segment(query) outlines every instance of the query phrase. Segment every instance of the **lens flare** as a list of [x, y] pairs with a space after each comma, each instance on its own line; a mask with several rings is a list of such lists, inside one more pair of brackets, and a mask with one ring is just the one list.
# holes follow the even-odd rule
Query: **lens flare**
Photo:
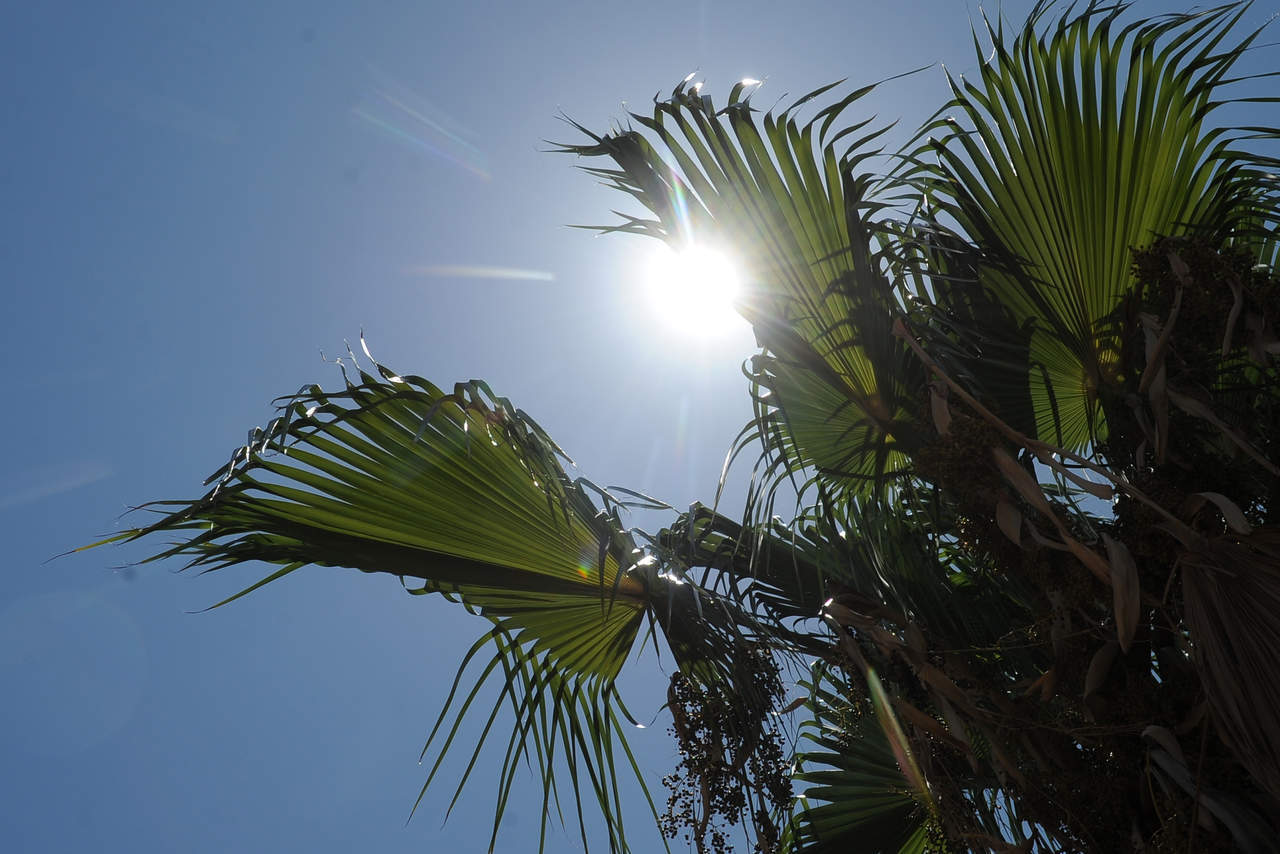
[[368, 95], [352, 108], [351, 114], [387, 138], [412, 149], [450, 163], [486, 181], [491, 179], [484, 153], [468, 139], [477, 136], [431, 105], [403, 84], [388, 75], [371, 68], [371, 72], [377, 82]]
[[478, 265], [423, 265], [406, 268], [405, 272], [410, 275], [435, 277], [506, 280], [555, 281], [555, 276], [552, 272], [527, 269]]

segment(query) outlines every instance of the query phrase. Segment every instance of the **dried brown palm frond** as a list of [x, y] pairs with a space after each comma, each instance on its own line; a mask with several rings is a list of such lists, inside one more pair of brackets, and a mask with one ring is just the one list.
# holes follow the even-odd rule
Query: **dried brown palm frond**
[[1196, 662], [1220, 734], [1242, 764], [1274, 799], [1273, 809], [1280, 810], [1280, 681], [1277, 677], [1277, 656], [1280, 651], [1280, 528], [1257, 529], [1248, 536], [1226, 538], [1206, 544], [1203, 551], [1186, 555], [1181, 561], [1185, 615], [1191, 638]]

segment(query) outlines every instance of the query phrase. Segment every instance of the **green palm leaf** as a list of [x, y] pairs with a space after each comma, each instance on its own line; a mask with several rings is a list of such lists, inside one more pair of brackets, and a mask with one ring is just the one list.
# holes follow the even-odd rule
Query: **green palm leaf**
[[[788, 840], [791, 851], [818, 854], [826, 852], [860, 851], [869, 854], [920, 854], [927, 849], [929, 808], [912, 788], [877, 717], [890, 712], [854, 702], [837, 677], [827, 666], [816, 665], [810, 681], [801, 684], [810, 693], [806, 708], [814, 717], [803, 725], [801, 737], [813, 745], [797, 756], [801, 769], [794, 775], [797, 781], [807, 785], [798, 801]], [[873, 671], [868, 676], [878, 684]]]
[[1093, 4], [1073, 18], [1069, 12], [1043, 36], [1037, 30], [1051, 3], [1042, 1], [1016, 36], [1007, 35], [1002, 24], [986, 27], [995, 50], [975, 80], [949, 78], [954, 97], [920, 133], [933, 134], [915, 154], [937, 158], [922, 170], [933, 211], [951, 216], [965, 235], [1004, 263], [988, 265], [981, 273], [981, 284], [1012, 312], [1018, 325], [1034, 323], [1027, 384], [1040, 437], [1076, 450], [1105, 433], [1098, 397], [1117, 382], [1118, 344], [1109, 320], [1132, 285], [1131, 248], [1150, 244], [1157, 237], [1213, 229], [1218, 240], [1259, 217], [1274, 223], [1275, 198], [1257, 194], [1264, 160], [1237, 150], [1240, 139], [1276, 134], [1273, 128], [1234, 129], [1210, 124], [1234, 65], [1258, 34], [1255, 30], [1235, 45], [1224, 47], [1224, 39], [1248, 6], [1239, 4], [1133, 23], [1112, 32], [1128, 4]]
[[897, 448], [911, 421], [913, 382], [921, 372], [890, 334], [894, 295], [885, 275], [871, 216], [882, 207], [869, 199], [869, 178], [855, 170], [878, 151], [868, 148], [887, 128], [867, 130], [867, 121], [830, 134], [834, 119], [873, 87], [853, 91], [801, 124], [795, 111], [832, 87], [810, 93], [782, 111], [757, 117], [743, 83], [735, 87], [722, 111], [686, 79], [666, 101], [656, 101], [652, 115], [631, 114], [643, 132], [629, 130], [602, 137], [579, 127], [593, 143], [561, 146], [563, 151], [591, 157], [609, 156], [619, 168], [586, 170], [640, 201], [655, 218], [626, 217], [621, 225], [603, 228], [645, 234], [679, 246], [694, 241], [730, 248], [749, 282], [739, 309], [753, 325], [765, 352], [753, 362], [753, 379], [759, 388], [756, 430], [752, 432], [788, 467], [810, 467], [831, 484], [861, 492], [897, 471], [904, 462]]
[[454, 797], [455, 803], [501, 706], [510, 704], [516, 721], [508, 744], [493, 832], [495, 836], [519, 761], [535, 762], [549, 800], [560, 798], [553, 775], [558, 762], [568, 771], [585, 846], [580, 789], [593, 791], [614, 848], [624, 848], [616, 770], [620, 761], [636, 766], [625, 743], [614, 681], [633, 644], [648, 605], [647, 587], [635, 562], [642, 554], [618, 520], [618, 503], [609, 494], [569, 478], [560, 464], [563, 454], [528, 416], [474, 380], [447, 394], [419, 377], [401, 377], [378, 365], [380, 378], [364, 373], [338, 393], [311, 386], [289, 400], [266, 431], [258, 430], [210, 480], [215, 486], [200, 499], [150, 505], [166, 511], [160, 520], [103, 541], [129, 541], [155, 534], [176, 534], [180, 540], [147, 561], [181, 555], [206, 572], [256, 560], [281, 567], [221, 605], [309, 564], [344, 567], [420, 580], [413, 593], [439, 592], [486, 616], [494, 627], [465, 658], [458, 679], [483, 649], [494, 650], [448, 731], [441, 728], [459, 688], [457, 682], [428, 744], [442, 745], [428, 785], [469, 708], [491, 675], [501, 677], [500, 695]]

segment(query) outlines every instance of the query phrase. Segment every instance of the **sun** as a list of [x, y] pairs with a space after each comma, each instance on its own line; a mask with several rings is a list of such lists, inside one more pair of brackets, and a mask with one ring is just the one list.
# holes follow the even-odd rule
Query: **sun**
[[741, 278], [733, 259], [728, 253], [709, 246], [693, 245], [676, 250], [664, 243], [658, 246], [651, 255], [645, 286], [653, 308], [666, 326], [675, 332], [700, 337], [718, 337], [741, 327], [745, 322], [735, 310], [734, 303], [741, 291]]

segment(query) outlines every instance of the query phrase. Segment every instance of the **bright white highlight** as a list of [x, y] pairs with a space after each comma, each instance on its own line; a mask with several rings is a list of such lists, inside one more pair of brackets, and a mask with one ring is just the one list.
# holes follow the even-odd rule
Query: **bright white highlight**
[[653, 255], [647, 277], [647, 290], [657, 313], [668, 327], [685, 334], [703, 337], [719, 336], [745, 322], [736, 312], [733, 304], [741, 288], [739, 274], [731, 258], [721, 251], [701, 246], [691, 246], [677, 252], [663, 243]]

